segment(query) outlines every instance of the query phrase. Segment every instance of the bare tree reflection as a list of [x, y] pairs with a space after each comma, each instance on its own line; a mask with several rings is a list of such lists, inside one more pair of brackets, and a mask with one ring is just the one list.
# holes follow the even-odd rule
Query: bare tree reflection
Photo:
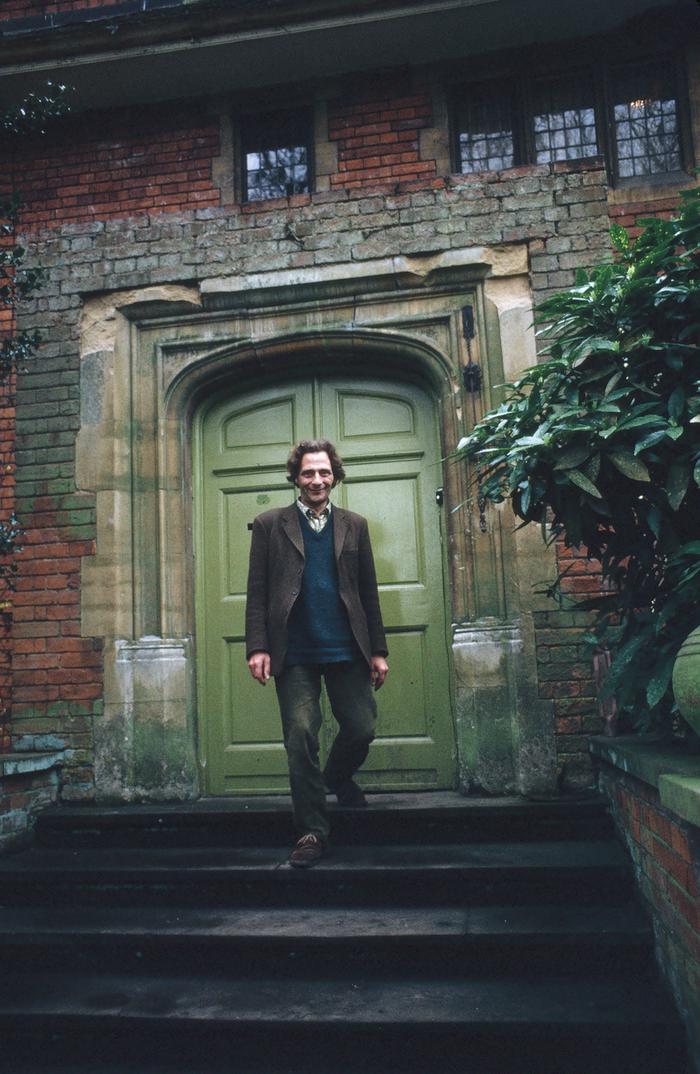
[[275, 113], [245, 117], [242, 123], [242, 139], [245, 164], [244, 177], [245, 192], [248, 200], [264, 200], [308, 192], [310, 188], [311, 127], [309, 114], [305, 109], [298, 112]]

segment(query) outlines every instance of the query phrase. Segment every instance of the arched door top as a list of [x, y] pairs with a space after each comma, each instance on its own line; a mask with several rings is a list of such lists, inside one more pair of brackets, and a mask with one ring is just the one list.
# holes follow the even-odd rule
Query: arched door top
[[248, 388], [253, 389], [263, 381], [283, 379], [306, 374], [325, 366], [348, 373], [366, 373], [381, 368], [383, 376], [396, 376], [397, 380], [417, 380], [438, 397], [454, 386], [454, 364], [438, 347], [421, 338], [392, 330], [350, 327], [345, 329], [299, 332], [256, 341], [242, 340], [212, 349], [173, 374], [166, 386], [165, 398], [167, 410], [178, 414], [191, 413], [222, 390]]

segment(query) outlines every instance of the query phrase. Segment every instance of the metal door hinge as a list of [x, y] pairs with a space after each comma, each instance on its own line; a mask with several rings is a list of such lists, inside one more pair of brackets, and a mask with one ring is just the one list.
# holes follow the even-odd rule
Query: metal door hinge
[[467, 392], [471, 394], [475, 394], [479, 393], [481, 389], [482, 373], [479, 364], [471, 362], [463, 368], [463, 375], [464, 387]]
[[463, 369], [463, 381], [465, 390], [472, 395], [478, 394], [481, 390], [482, 374], [480, 366], [473, 361], [471, 344], [476, 335], [473, 309], [471, 305], [466, 305], [462, 311], [462, 330], [467, 345], [468, 363]]

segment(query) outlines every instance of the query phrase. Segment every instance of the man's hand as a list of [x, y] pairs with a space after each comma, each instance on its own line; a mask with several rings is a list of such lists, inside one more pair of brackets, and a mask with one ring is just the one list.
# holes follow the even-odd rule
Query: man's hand
[[375, 691], [379, 689], [383, 684], [389, 669], [386, 659], [380, 655], [373, 655], [371, 659], [371, 669], [370, 676], [372, 685]]
[[270, 653], [259, 651], [252, 654], [247, 661], [250, 672], [253, 677], [264, 686], [270, 678]]

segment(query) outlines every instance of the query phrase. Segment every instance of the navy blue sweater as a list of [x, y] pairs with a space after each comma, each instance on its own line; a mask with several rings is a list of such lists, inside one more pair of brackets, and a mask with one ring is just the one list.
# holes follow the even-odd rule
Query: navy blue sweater
[[304, 542], [305, 560], [301, 591], [288, 619], [288, 642], [285, 665], [333, 663], [355, 659], [356, 649], [345, 606], [340, 599], [333, 538], [333, 512], [321, 533], [316, 533], [305, 519], [300, 519]]

